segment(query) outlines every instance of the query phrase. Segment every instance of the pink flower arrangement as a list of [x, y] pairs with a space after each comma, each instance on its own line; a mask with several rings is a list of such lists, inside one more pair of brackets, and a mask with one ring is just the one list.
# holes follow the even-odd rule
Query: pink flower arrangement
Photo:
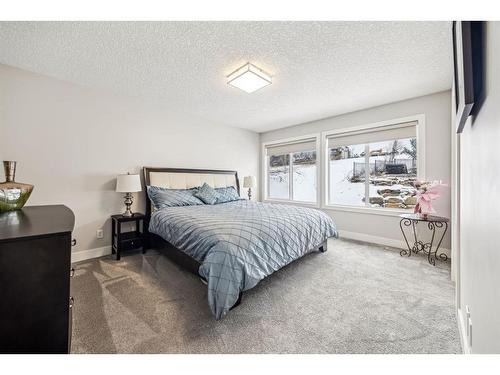
[[418, 213], [423, 215], [425, 217], [429, 214], [436, 213], [432, 205], [432, 201], [437, 199], [441, 196], [445, 189], [449, 186], [440, 182], [442, 181], [430, 181], [426, 182], [422, 181], [415, 181], [413, 184], [417, 191], [415, 195], [416, 197], [417, 203], [414, 210], [414, 213]]

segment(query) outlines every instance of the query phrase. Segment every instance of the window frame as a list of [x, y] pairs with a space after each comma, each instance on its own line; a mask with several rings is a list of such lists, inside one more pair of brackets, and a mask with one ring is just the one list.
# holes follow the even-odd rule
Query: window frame
[[417, 148], [417, 180], [425, 180], [425, 115], [421, 114], [411, 116], [373, 123], [325, 131], [321, 133], [321, 144], [322, 148], [321, 157], [321, 162], [323, 166], [321, 175], [323, 180], [322, 185], [321, 204], [320, 208], [328, 210], [333, 210], [353, 212], [377, 214], [389, 216], [397, 216], [403, 213], [408, 213], [409, 210], [379, 207], [359, 206], [336, 204], [329, 204], [330, 181], [329, 174], [328, 139], [337, 134], [343, 134], [360, 131], [371, 130], [375, 131], [379, 130], [383, 130], [389, 127], [408, 122], [417, 122], [416, 128]]
[[[315, 133], [270, 141], [262, 143], [261, 155], [262, 163], [262, 172], [261, 181], [263, 181], [263, 202], [270, 203], [284, 203], [319, 208], [321, 207], [322, 187], [321, 171], [322, 171], [321, 133]], [[309, 139], [314, 139], [315, 144], [316, 158], [316, 202], [310, 202], [293, 200], [293, 162], [292, 157], [290, 157], [289, 166], [290, 170], [289, 179], [289, 195], [292, 199], [271, 198], [268, 196], [269, 190], [269, 180], [267, 156], [266, 148], [270, 146], [281, 144], [289, 144], [298, 143]]]

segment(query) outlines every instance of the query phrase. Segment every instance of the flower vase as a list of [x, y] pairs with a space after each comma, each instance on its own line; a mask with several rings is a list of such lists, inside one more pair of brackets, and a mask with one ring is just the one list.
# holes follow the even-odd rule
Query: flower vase
[[15, 181], [16, 161], [3, 161], [6, 181], [0, 184], [0, 212], [10, 211], [20, 209], [23, 207], [29, 198], [33, 190], [34, 186], [30, 184], [19, 183]]
[[428, 213], [424, 212], [422, 212], [422, 208], [420, 204], [419, 205], [418, 201], [414, 208], [414, 213], [419, 215], [419, 217], [425, 220], [427, 219], [428, 215]]

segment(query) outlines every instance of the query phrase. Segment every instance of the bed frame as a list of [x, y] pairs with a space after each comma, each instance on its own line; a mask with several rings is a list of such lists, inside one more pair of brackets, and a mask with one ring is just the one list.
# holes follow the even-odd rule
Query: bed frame
[[[216, 187], [234, 186], [239, 194], [240, 189], [237, 171], [225, 170], [190, 169], [172, 168], [143, 167], [143, 173], [144, 181], [146, 186], [153, 184], [156, 186], [174, 188], [189, 188], [202, 185], [205, 182], [211, 182], [210, 185]], [[144, 221], [144, 230], [146, 245], [146, 249], [155, 249], [159, 251], [178, 265], [202, 279], [198, 272], [200, 266], [199, 262], [156, 234], [150, 233], [148, 229], [152, 211], [152, 203], [149, 198], [147, 192], [145, 192], [146, 214]], [[241, 302], [242, 294], [240, 293], [238, 300], [232, 308], [238, 306]]]
[[[202, 185], [205, 181], [214, 187], [221, 187], [234, 186], [239, 194], [240, 189], [237, 171], [227, 170], [183, 169], [174, 168], [143, 167], [143, 173], [145, 185], [151, 185], [178, 189], [186, 189]], [[144, 229], [146, 249], [155, 249], [159, 251], [174, 262], [195, 275], [204, 281], [198, 273], [200, 263], [179, 249], [156, 234], [150, 233], [148, 229], [152, 211], [152, 203], [145, 191], [146, 215], [144, 222]], [[317, 250], [324, 253], [327, 249], [326, 242], [318, 246]], [[239, 305], [242, 299], [242, 294], [241, 292], [238, 299], [231, 309]]]

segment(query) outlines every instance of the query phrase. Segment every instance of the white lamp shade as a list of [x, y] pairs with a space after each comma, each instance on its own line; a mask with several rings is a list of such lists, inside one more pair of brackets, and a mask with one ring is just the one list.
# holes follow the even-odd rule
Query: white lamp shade
[[142, 190], [140, 178], [138, 174], [133, 175], [127, 174], [117, 175], [116, 191], [119, 192], [129, 193], [134, 192], [138, 192]]
[[243, 187], [246, 188], [253, 188], [257, 186], [256, 176], [247, 176], [243, 178], [245, 179], [244, 180]]

